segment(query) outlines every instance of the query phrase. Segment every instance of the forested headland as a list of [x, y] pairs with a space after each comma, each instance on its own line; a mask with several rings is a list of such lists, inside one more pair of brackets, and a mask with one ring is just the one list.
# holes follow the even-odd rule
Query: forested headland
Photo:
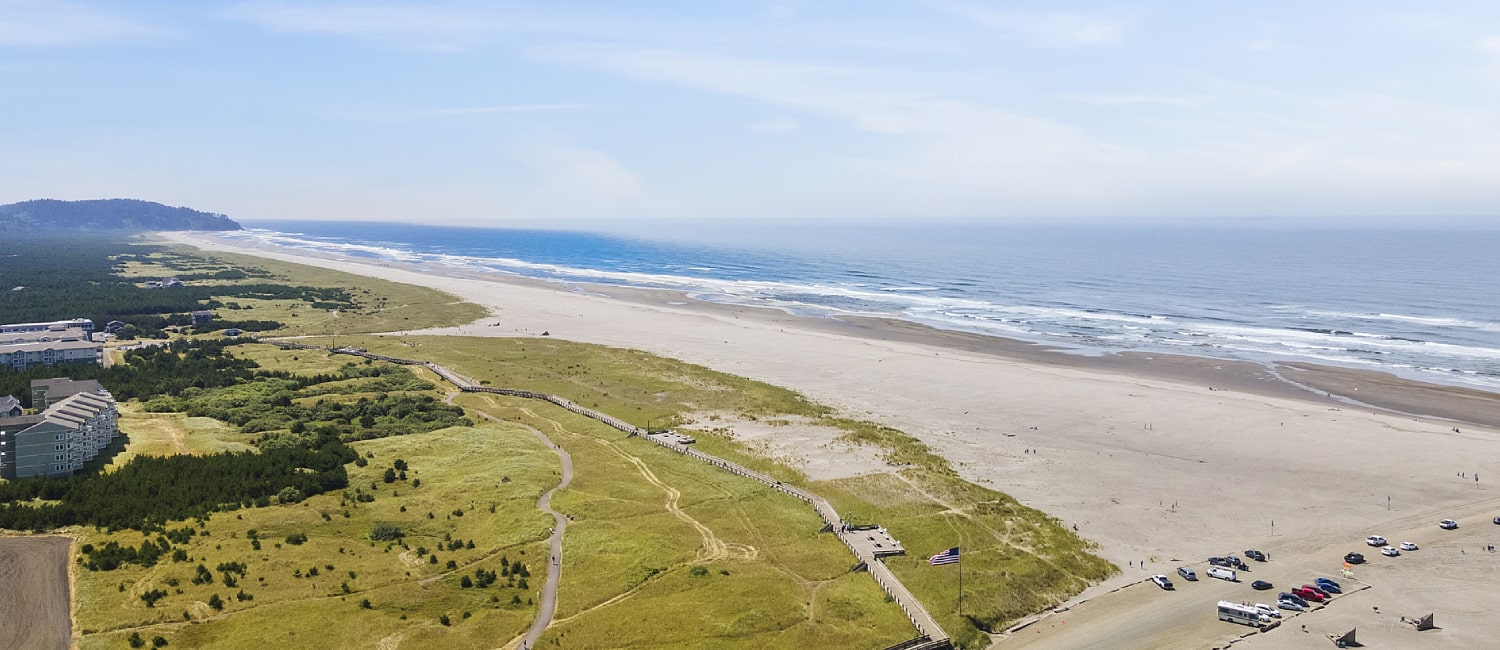
[[240, 230], [242, 226], [225, 215], [134, 199], [108, 199], [67, 201], [51, 199], [41, 199], [0, 205], [0, 229], [15, 231], [90, 231], [203, 230]]

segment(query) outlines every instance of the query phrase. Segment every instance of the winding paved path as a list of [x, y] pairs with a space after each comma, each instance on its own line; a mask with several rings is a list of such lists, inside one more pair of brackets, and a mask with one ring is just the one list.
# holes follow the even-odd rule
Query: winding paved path
[[[568, 517], [552, 509], [549, 501], [554, 493], [567, 487], [572, 480], [573, 466], [571, 456], [541, 431], [525, 424], [511, 421], [505, 421], [481, 410], [469, 409], [490, 420], [524, 427], [560, 457], [562, 474], [559, 484], [541, 495], [537, 503], [538, 509], [552, 515], [554, 519], [554, 527], [550, 537], [547, 576], [541, 592], [538, 615], [523, 639], [521, 647], [527, 649], [534, 647], [537, 640], [553, 620], [561, 571], [562, 541], [568, 522]], [[446, 400], [451, 406], [453, 395]]]
[[[614, 417], [582, 406], [559, 396], [541, 392], [483, 386], [436, 363], [378, 355], [354, 348], [329, 348], [292, 342], [266, 341], [283, 348], [314, 349], [390, 362], [402, 365], [422, 365], [464, 392], [497, 394], [546, 401], [572, 412], [597, 420], [611, 427], [708, 463], [735, 474], [758, 481], [813, 505], [826, 524], [867, 568], [868, 572], [903, 611], [921, 636], [898, 646], [909, 650], [951, 648], [949, 637], [920, 602], [877, 556], [855, 541], [856, 531], [849, 531], [831, 504], [824, 498], [801, 488], [786, 484], [770, 476], [726, 460], [650, 434], [646, 430]], [[572, 475], [571, 457], [537, 429], [522, 424], [562, 458], [564, 471], [562, 482], [539, 499], [538, 508], [555, 516], [556, 524], [551, 539], [548, 578], [542, 594], [541, 608], [537, 619], [522, 643], [523, 650], [530, 650], [552, 620], [555, 609], [557, 584], [560, 576], [561, 539], [568, 519], [550, 508], [551, 493], [568, 486]], [[490, 420], [501, 421], [492, 415], [478, 411]]]
[[546, 581], [542, 590], [538, 615], [532, 626], [525, 636], [522, 648], [532, 648], [540, 636], [551, 623], [556, 607], [557, 592], [561, 573], [562, 540], [568, 521], [567, 517], [551, 508], [550, 499], [554, 492], [566, 488], [571, 482], [573, 471], [571, 456], [547, 436], [533, 427], [522, 425], [560, 456], [562, 467], [562, 478], [558, 485], [544, 493], [538, 501], [537, 508], [552, 515], [555, 521], [555, 526], [549, 541], [549, 563]]

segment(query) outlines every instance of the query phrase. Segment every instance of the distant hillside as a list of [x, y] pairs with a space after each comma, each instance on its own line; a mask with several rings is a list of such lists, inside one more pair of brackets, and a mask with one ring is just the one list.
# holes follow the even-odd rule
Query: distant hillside
[[198, 211], [183, 207], [171, 207], [159, 203], [130, 199], [112, 199], [69, 201], [43, 199], [0, 205], [0, 230], [77, 230], [98, 231], [121, 230], [240, 230], [241, 226], [224, 215]]

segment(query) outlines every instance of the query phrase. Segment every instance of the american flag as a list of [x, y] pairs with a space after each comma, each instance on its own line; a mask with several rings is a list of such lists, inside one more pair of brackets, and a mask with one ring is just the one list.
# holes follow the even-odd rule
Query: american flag
[[960, 561], [960, 551], [959, 547], [954, 547], [942, 552], [934, 555], [929, 558], [929, 565], [936, 566], [957, 563]]

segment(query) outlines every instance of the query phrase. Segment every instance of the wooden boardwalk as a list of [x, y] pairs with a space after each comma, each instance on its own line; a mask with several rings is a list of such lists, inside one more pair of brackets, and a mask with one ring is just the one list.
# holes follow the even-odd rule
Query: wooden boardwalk
[[644, 429], [607, 414], [581, 406], [560, 396], [528, 390], [484, 386], [435, 363], [373, 354], [357, 348], [329, 348], [285, 341], [270, 341], [275, 346], [292, 349], [314, 349], [378, 360], [403, 365], [422, 365], [462, 391], [494, 394], [546, 401], [571, 412], [599, 421], [613, 428], [715, 466], [737, 475], [760, 482], [812, 505], [830, 530], [840, 538], [879, 585], [901, 608], [918, 632], [918, 638], [897, 646], [909, 650], [935, 650], [951, 647], [950, 638], [916, 598], [873, 552], [856, 543], [857, 530], [849, 530], [832, 505], [824, 498], [797, 486], [788, 485], [773, 477], [732, 462], [653, 435]]

